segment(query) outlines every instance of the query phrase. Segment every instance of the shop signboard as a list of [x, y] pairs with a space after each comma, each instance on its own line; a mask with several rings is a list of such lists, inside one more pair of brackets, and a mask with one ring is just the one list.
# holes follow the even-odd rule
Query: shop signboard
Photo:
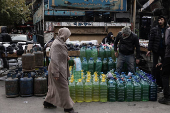
[[49, 0], [49, 5], [52, 9], [52, 7], [63, 9], [70, 9], [85, 10], [91, 10], [106, 11], [127, 11], [127, 0]]
[[51, 10], [53, 11], [49, 10], [46, 10], [44, 14], [47, 16], [53, 16], [51, 15], [56, 16], [84, 16], [85, 14], [85, 12], [83, 11], [61, 11]]
[[42, 20], [43, 20], [44, 16], [43, 15], [43, 5], [41, 5], [38, 9], [33, 16], [33, 23], [34, 25]]

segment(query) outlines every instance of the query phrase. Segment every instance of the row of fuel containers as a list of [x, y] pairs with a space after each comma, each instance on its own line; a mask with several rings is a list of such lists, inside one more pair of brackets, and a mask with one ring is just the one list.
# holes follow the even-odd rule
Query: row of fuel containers
[[10, 71], [7, 75], [7, 79], [5, 81], [5, 87], [6, 93], [6, 97], [16, 97], [18, 96], [27, 97], [35, 95], [36, 96], [45, 96], [47, 92], [48, 88], [47, 77], [48, 79], [48, 71], [41, 71], [45, 69], [43, 69], [32, 72], [21, 72], [23, 71], [18, 72], [15, 70]]
[[42, 48], [35, 45], [32, 49], [28, 50], [27, 49], [27, 45], [24, 52], [24, 54], [22, 54], [22, 70], [25, 71], [33, 71], [36, 69], [34, 68], [39, 68], [44, 66], [44, 55], [42, 51]]

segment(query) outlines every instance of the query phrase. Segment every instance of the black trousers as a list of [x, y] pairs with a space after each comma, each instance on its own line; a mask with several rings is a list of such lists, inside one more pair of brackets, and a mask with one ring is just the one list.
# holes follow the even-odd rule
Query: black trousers
[[159, 86], [163, 86], [162, 85], [161, 81], [162, 83], [161, 78], [161, 77], [160, 74], [161, 76], [160, 72], [160, 68], [158, 67], [157, 69], [156, 65], [158, 64], [158, 60], [160, 56], [161, 58], [161, 63], [165, 62], [164, 61], [165, 52], [163, 49], [161, 52], [161, 50], [157, 53], [153, 53], [153, 61], [152, 72], [151, 72], [154, 77], [155, 80], [156, 78], [156, 82]]
[[164, 92], [163, 93], [165, 98], [169, 98], [170, 97], [169, 88], [169, 83], [170, 69], [170, 57], [166, 58], [165, 57], [162, 69], [162, 76], [161, 74], [163, 87]]

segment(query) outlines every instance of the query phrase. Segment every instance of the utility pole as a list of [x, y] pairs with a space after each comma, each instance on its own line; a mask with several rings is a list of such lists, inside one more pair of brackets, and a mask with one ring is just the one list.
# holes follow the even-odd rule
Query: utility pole
[[136, 23], [135, 25], [136, 21], [136, 0], [134, 0], [133, 15], [133, 31], [135, 34], [135, 27]]

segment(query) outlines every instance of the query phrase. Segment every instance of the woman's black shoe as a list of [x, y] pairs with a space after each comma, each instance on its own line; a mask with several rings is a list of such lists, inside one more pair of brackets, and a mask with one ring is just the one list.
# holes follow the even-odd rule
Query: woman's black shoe
[[58, 108], [52, 104], [45, 101], [44, 100], [43, 106], [44, 104], [44, 108], [50, 108], [48, 109], [52, 108], [50, 109], [54, 108]]

